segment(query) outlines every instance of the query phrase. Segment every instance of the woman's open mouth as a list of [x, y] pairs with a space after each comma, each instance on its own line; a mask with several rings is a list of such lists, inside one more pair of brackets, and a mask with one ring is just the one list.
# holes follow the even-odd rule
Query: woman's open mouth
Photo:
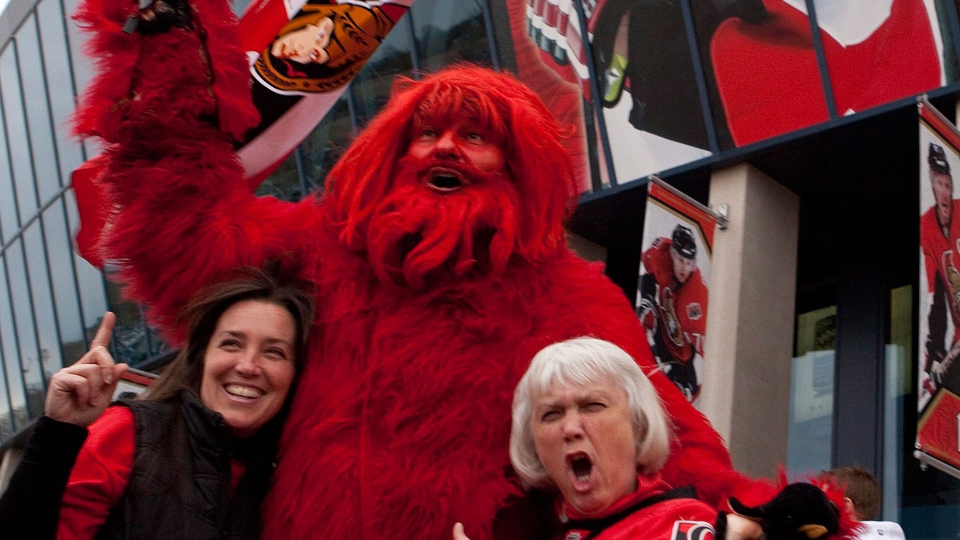
[[591, 475], [593, 468], [593, 464], [591, 458], [584, 452], [577, 452], [567, 456], [567, 461], [573, 486], [578, 491], [585, 491], [590, 489], [591, 485]]

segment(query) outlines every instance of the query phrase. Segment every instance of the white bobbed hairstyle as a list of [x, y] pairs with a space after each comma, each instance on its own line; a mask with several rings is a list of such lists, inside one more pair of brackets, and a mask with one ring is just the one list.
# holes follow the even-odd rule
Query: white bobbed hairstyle
[[636, 461], [639, 472], [648, 474], [661, 470], [669, 455], [670, 428], [658, 394], [633, 358], [621, 348], [609, 342], [591, 337], [579, 337], [549, 345], [537, 353], [515, 390], [512, 411], [512, 429], [510, 441], [510, 455], [513, 466], [526, 487], [553, 488], [556, 484], [548, 475], [536, 452], [531, 425], [536, 400], [555, 385], [565, 388], [574, 387], [608, 380], [620, 384], [626, 393], [636, 440]]

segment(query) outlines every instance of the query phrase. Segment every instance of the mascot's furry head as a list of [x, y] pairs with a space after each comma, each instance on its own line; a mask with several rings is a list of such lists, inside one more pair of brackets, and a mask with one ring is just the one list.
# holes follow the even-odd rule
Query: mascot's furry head
[[[403, 79], [394, 84], [394, 95], [383, 110], [360, 135], [330, 173], [325, 203], [342, 245], [365, 254], [379, 278], [417, 288], [441, 273], [461, 277], [471, 272], [499, 273], [515, 258], [535, 263], [565, 247], [562, 221], [572, 208], [577, 191], [572, 165], [559, 140], [567, 133], [555, 120], [537, 96], [512, 76], [477, 67], [457, 66], [418, 81]], [[505, 156], [505, 173], [492, 174], [440, 155], [422, 159], [407, 155], [416, 130], [426, 124], [444, 127], [459, 123], [477, 126], [485, 139], [497, 143]], [[435, 171], [439, 168], [448, 172], [442, 179]]]

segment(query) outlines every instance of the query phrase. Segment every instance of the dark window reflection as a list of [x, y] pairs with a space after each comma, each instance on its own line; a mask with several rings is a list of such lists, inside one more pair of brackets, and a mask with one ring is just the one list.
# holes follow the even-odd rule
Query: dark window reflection
[[260, 185], [256, 191], [257, 195], [262, 196], [271, 196], [282, 200], [293, 201], [302, 199], [304, 195], [296, 162], [296, 152], [290, 154], [270, 176]]
[[455, 2], [431, 0], [418, 0], [411, 9], [415, 32], [418, 56], [421, 62], [421, 69], [428, 73], [458, 62], [467, 62], [490, 65], [490, 45], [487, 40], [481, 5], [477, 0]]
[[[122, 298], [121, 288], [114, 279], [107, 278], [106, 285], [106, 291], [110, 310], [116, 314], [116, 324], [111, 345], [111, 349], [115, 357], [122, 359], [133, 367], [138, 367], [170, 350], [169, 346], [161, 339], [157, 335], [153, 329], [147, 325], [142, 306]], [[102, 314], [86, 328], [88, 340], [93, 338], [102, 318]], [[108, 276], [116, 270], [108, 267], [104, 269]]]
[[[397, 76], [413, 77], [413, 40], [410, 32], [408, 19], [416, 8], [423, 0], [414, 3], [414, 8], [398, 21], [392, 30], [355, 78], [348, 91], [352, 96], [355, 127], [361, 128], [382, 109], [389, 97], [391, 86]], [[424, 0], [429, 4], [435, 0]]]
[[350, 116], [347, 96], [346, 94], [339, 99], [331, 110], [313, 132], [306, 138], [300, 146], [300, 154], [292, 159], [299, 157], [308, 192], [320, 192], [323, 188], [325, 179], [330, 170], [350, 143], [354, 130]]

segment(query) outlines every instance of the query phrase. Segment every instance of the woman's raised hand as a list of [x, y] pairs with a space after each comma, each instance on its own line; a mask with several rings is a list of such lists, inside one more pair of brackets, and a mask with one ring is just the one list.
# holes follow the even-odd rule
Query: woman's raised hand
[[110, 403], [118, 381], [127, 368], [127, 364], [116, 364], [107, 347], [112, 335], [116, 318], [112, 312], [107, 312], [104, 317], [87, 353], [73, 365], [60, 370], [52, 376], [47, 393], [45, 404], [45, 414], [52, 419], [85, 427], [89, 425], [99, 417]]

